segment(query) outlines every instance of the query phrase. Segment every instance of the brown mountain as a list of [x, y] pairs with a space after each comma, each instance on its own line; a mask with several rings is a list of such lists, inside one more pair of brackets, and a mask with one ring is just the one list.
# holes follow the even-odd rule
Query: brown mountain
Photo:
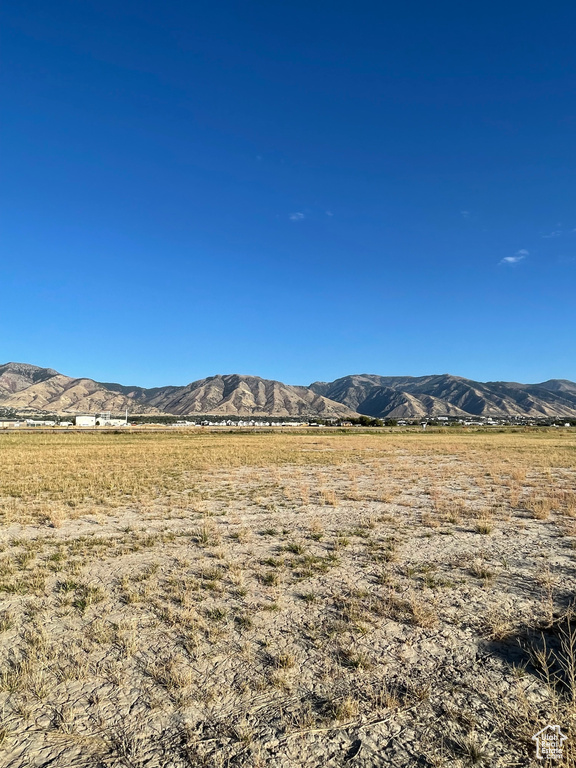
[[36, 383], [44, 381], [58, 374], [55, 370], [21, 363], [8, 363], [0, 366], [0, 396], [9, 395], [25, 389]]
[[263, 379], [259, 377], [233, 374], [215, 376], [193, 382], [185, 387], [160, 389], [146, 399], [151, 405], [165, 412], [181, 415], [198, 413], [203, 414], [271, 415], [282, 416], [307, 416], [344, 417], [353, 415], [354, 411], [346, 406], [326, 398], [305, 387], [285, 385], [277, 381]]
[[563, 379], [551, 379], [536, 385], [537, 387], [554, 392], [561, 392], [576, 395], [576, 383]]
[[312, 390], [367, 415], [378, 417], [462, 416], [469, 415], [488, 417], [576, 417], [576, 384], [565, 380], [554, 380], [534, 385], [511, 382], [479, 382], [447, 374], [418, 377], [400, 376], [380, 376], [372, 374], [345, 376], [333, 382], [315, 382], [309, 386]]
[[383, 384], [387, 377], [367, 374], [348, 376], [330, 383], [317, 382], [309, 386], [312, 390], [344, 404], [360, 413], [374, 417], [391, 418], [404, 418], [446, 415], [451, 416], [467, 416], [466, 412], [460, 408], [431, 395], [414, 395], [403, 389]]
[[0, 407], [12, 408], [18, 411], [46, 411], [62, 413], [76, 413], [109, 411], [121, 412], [128, 408], [134, 413], [159, 413], [155, 409], [129, 395], [110, 390], [104, 385], [87, 378], [72, 378], [61, 374], [54, 370], [20, 363], [8, 363], [0, 367]]
[[479, 382], [447, 374], [416, 377], [367, 374], [347, 376], [332, 382], [315, 382], [308, 387], [286, 385], [280, 382], [252, 376], [234, 374], [213, 376], [182, 386], [168, 386], [149, 389], [112, 383], [100, 383], [88, 378], [70, 378], [51, 369], [19, 363], [0, 365], [0, 407], [24, 411], [44, 411], [66, 413], [122, 412], [127, 408], [132, 414], [157, 414], [190, 415], [195, 414], [312, 417], [351, 417], [359, 413], [382, 418], [412, 418], [450, 416], [576, 418], [576, 383], [556, 378], [539, 384], [522, 384], [514, 382]]
[[172, 386], [149, 389], [97, 382], [86, 378], [75, 379], [48, 369], [17, 363], [9, 363], [0, 367], [0, 406], [21, 411], [28, 410], [73, 413], [109, 411], [119, 413], [128, 408], [131, 413], [150, 414], [164, 413], [177, 415], [198, 414], [216, 414], [274, 416], [347, 417], [355, 414], [348, 407], [319, 395], [306, 387], [291, 386], [253, 376], [230, 375], [209, 377], [181, 387]]

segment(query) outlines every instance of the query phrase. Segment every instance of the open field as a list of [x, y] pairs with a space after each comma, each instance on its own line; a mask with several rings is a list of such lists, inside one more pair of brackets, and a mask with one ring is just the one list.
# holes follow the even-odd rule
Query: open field
[[548, 724], [560, 724], [569, 738], [558, 766], [576, 766], [576, 621], [570, 608], [576, 592], [576, 436], [566, 430], [503, 433], [243, 434], [142, 433], [0, 434], [0, 765], [18, 768], [240, 766], [515, 766], [540, 765], [530, 736]]

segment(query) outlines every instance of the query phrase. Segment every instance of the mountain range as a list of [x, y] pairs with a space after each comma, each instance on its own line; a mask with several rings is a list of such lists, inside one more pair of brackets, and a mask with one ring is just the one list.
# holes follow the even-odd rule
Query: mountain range
[[447, 416], [576, 418], [576, 383], [562, 379], [553, 379], [537, 384], [523, 384], [512, 382], [479, 382], [448, 374], [415, 377], [366, 374], [345, 376], [332, 382], [315, 382], [307, 386], [295, 386], [254, 376], [234, 374], [211, 376], [186, 385], [150, 388], [98, 382], [88, 378], [71, 378], [54, 370], [23, 363], [8, 363], [0, 366], [0, 407], [20, 412], [91, 413], [106, 411], [120, 413], [128, 409], [131, 414], [214, 415], [345, 418], [361, 414], [382, 418], [411, 418]]

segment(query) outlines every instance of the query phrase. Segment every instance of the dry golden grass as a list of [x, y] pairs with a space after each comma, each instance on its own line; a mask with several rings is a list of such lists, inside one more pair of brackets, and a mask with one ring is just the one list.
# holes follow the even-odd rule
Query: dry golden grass
[[[0, 434], [0, 766], [46, 765], [62, 750], [61, 765], [118, 765], [233, 766], [320, 765], [362, 743], [353, 763], [367, 767], [388, 759], [396, 733], [410, 731], [404, 766], [421, 754], [433, 765], [499, 764], [501, 754], [514, 765], [529, 765], [534, 752], [528, 736], [554, 717], [569, 730], [576, 727], [574, 700], [575, 639], [571, 624], [564, 618], [576, 594], [576, 438], [561, 432], [457, 433], [435, 433], [149, 434]], [[538, 645], [539, 630], [557, 645]], [[567, 746], [565, 766], [573, 766], [573, 746]], [[72, 751], [82, 743], [82, 758]], [[523, 644], [522, 664], [515, 658]]]
[[[0, 477], [0, 512], [5, 522], [40, 520], [58, 528], [64, 519], [82, 514], [88, 509], [105, 511], [129, 504], [174, 503], [181, 506], [202, 504], [205, 480], [229, 470], [245, 467], [254, 470], [291, 466], [295, 472], [303, 468], [322, 468], [346, 465], [349, 482], [345, 484], [349, 496], [391, 501], [391, 481], [412, 481], [429, 473], [424, 461], [409, 467], [398, 458], [398, 452], [408, 451], [412, 457], [433, 456], [436, 462], [434, 478], [449, 481], [449, 468], [437, 466], [442, 457], [455, 456], [466, 462], [480, 461], [474, 479], [478, 487], [484, 487], [486, 474], [496, 482], [509, 483], [509, 479], [538, 474], [545, 478], [552, 468], [570, 468], [573, 464], [573, 442], [568, 435], [556, 433], [468, 434], [416, 433], [403, 435], [382, 433], [367, 435], [232, 434], [138, 433], [121, 432], [81, 434], [0, 434], [0, 455], [2, 462]], [[383, 459], [387, 460], [387, 474], [376, 487], [360, 492], [358, 483], [363, 471], [376, 467]], [[442, 486], [435, 482], [436, 511], [445, 516], [458, 515], [460, 501], [446, 498]], [[334, 506], [337, 502], [335, 489], [323, 484], [323, 475], [317, 472], [313, 492], [320, 495], [324, 504]], [[549, 511], [546, 499], [530, 498], [534, 516], [544, 519]], [[302, 479], [296, 494], [305, 506], [311, 498], [310, 479]], [[564, 489], [565, 499], [560, 501], [573, 515], [576, 508], [576, 494]]]

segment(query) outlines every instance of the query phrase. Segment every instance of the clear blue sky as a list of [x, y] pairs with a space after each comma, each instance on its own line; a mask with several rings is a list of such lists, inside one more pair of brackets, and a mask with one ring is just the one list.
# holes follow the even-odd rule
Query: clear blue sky
[[4, 4], [2, 15], [2, 217], [0, 362], [15, 360], [53, 367], [70, 375], [148, 386], [183, 383], [217, 373], [250, 373], [297, 384], [362, 372], [416, 375], [447, 372], [484, 380], [538, 381], [551, 377], [576, 378], [576, 5], [572, 2], [331, 2], [319, 1], [198, 3], [150, 0], [28, 0]]

